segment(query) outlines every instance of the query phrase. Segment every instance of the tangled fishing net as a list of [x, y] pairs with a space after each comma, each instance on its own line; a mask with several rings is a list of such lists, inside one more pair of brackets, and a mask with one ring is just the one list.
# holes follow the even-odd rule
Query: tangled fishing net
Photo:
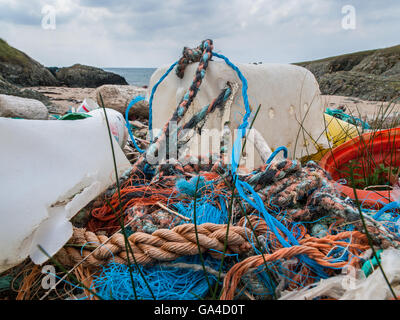
[[[173, 65], [154, 87], [150, 99], [150, 109], [155, 91], [163, 79], [175, 68], [178, 77], [182, 78], [186, 67], [190, 63], [198, 62], [195, 79], [170, 120], [178, 123], [177, 134], [184, 128], [197, 128], [207, 116], [225, 104], [233, 91], [230, 84], [208, 105], [187, 123], [180, 123], [201, 86], [208, 64], [212, 57], [222, 58], [235, 71], [242, 82], [242, 93], [246, 111], [237, 142], [233, 145], [232, 165], [226, 165], [220, 155], [199, 158], [195, 161], [180, 161], [168, 158], [158, 165], [151, 165], [147, 160], [149, 156], [157, 154], [165, 145], [171, 133], [167, 122], [161, 134], [153, 139], [151, 144], [133, 163], [132, 170], [119, 179], [120, 189], [110, 188], [93, 205], [86, 229], [74, 229], [74, 235], [68, 243], [55, 257], [62, 265], [72, 267], [80, 265], [92, 274], [86, 297], [92, 298], [94, 292], [97, 298], [125, 300], [134, 299], [201, 299], [207, 297], [217, 299], [268, 299], [279, 298], [288, 293], [306, 289], [321, 282], [341, 275], [350, 267], [360, 270], [371, 258], [370, 245], [385, 249], [399, 246], [399, 230], [389, 224], [399, 216], [387, 214], [388, 218], [382, 223], [382, 214], [376, 217], [366, 210], [361, 210], [337, 191], [336, 184], [325, 171], [312, 161], [303, 166], [299, 161], [286, 159], [281, 161], [269, 160], [267, 164], [248, 174], [238, 174], [238, 160], [242, 140], [249, 125], [250, 110], [247, 98], [247, 83], [240, 70], [221, 54], [214, 53], [212, 40], [206, 40], [196, 49], [185, 48], [181, 59]], [[325, 293], [314, 298], [329, 298], [329, 293]]]

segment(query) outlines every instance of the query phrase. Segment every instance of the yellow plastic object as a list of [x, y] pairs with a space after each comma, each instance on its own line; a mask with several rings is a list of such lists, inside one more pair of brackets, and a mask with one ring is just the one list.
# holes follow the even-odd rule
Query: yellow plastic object
[[343, 143], [356, 137], [362, 132], [361, 128], [339, 119], [325, 113], [324, 112], [324, 117], [327, 129], [326, 136], [327, 134], [328, 139], [332, 142], [334, 147], [335, 147]]

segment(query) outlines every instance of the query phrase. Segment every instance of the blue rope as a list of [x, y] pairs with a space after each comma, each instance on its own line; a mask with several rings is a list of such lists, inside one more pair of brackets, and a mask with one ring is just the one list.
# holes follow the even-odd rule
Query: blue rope
[[400, 208], [400, 204], [397, 200], [386, 205], [377, 212], [373, 217], [373, 219], [378, 220], [379, 220], [384, 213], [390, 210], [391, 210], [395, 209]]
[[251, 115], [251, 110], [249, 106], [247, 91], [248, 87], [248, 84], [246, 79], [241, 72], [238, 67], [233, 64], [228, 58], [221, 54], [213, 53], [213, 56], [217, 57], [224, 60], [226, 64], [230, 66], [237, 74], [242, 83], [242, 94], [246, 113], [243, 118], [242, 123], [238, 128], [240, 133], [235, 141], [233, 145], [232, 152], [232, 170], [233, 174], [236, 174], [237, 169], [239, 165], [239, 161], [242, 145], [241, 141], [245, 136], [246, 130], [249, 124], [248, 120]]
[[154, 95], [158, 87], [161, 83], [169, 74], [178, 63], [180, 61], [176, 61], [176, 62], [172, 64], [168, 70], [166, 72], [159, 80], [154, 86], [152, 89], [149, 101], [149, 127], [150, 139], [150, 143], [154, 142], [153, 141], [152, 124], [152, 108]]
[[288, 155], [288, 151], [286, 147], [282, 146], [278, 148], [271, 154], [271, 155], [266, 162], [266, 164], [270, 164], [272, 161], [280, 151], [283, 151], [284, 155], [284, 158], [287, 159]]
[[[146, 284], [139, 273], [139, 269], [143, 272], [156, 300], [196, 300], [205, 297], [209, 291], [209, 287], [204, 274], [203, 270], [198, 270], [187, 268], [170, 267], [157, 264], [152, 266], [132, 266], [134, 283], [138, 299], [143, 300], [151, 300], [152, 296]], [[96, 290], [99, 296], [106, 300], [135, 300], [128, 266], [115, 263], [111, 263], [104, 267], [102, 273], [98, 276], [94, 276], [91, 288]], [[199, 256], [184, 256], [171, 263], [181, 263], [197, 265], [201, 264]], [[205, 260], [205, 264], [215, 270], [218, 270], [219, 261], [211, 257], [207, 256]], [[212, 286], [216, 281], [216, 277], [211, 274], [207, 274]]]
[[371, 127], [365, 122], [358, 118], [347, 114], [342, 111], [344, 110], [337, 109], [333, 109], [327, 108], [325, 112], [327, 114], [334, 117], [339, 118], [339, 119], [354, 125], [362, 126], [363, 129], [371, 129]]
[[135, 147], [139, 153], [144, 153], [145, 151], [139, 148], [131, 131], [131, 128], [128, 117], [130, 109], [138, 102], [146, 99], [144, 98], [146, 97], [138, 96], [131, 101], [126, 110], [125, 114], [126, 126], [131, 139]]
[[[280, 221], [275, 218], [266, 210], [262, 200], [260, 197], [249, 184], [238, 179], [236, 179], [236, 187], [241, 197], [258, 211], [263, 214], [265, 221], [274, 233], [281, 244], [286, 247], [300, 244], [293, 235]], [[237, 74], [242, 83], [242, 95], [246, 112], [243, 118], [242, 123], [238, 128], [240, 133], [234, 143], [232, 150], [232, 172], [234, 176], [236, 175], [242, 144], [241, 142], [245, 135], [246, 130], [249, 124], [248, 120], [251, 115], [251, 110], [249, 106], [247, 91], [248, 87], [247, 81], [239, 69], [226, 57], [217, 53], [213, 53], [213, 56], [223, 59]], [[320, 277], [326, 278], [329, 276], [323, 271], [323, 267], [307, 256], [303, 255], [300, 255], [300, 259], [314, 269], [314, 270]], [[285, 147], [281, 147], [276, 150], [277, 153], [282, 150], [284, 151], [284, 156], [287, 157], [287, 150]], [[278, 229], [286, 235], [289, 241], [288, 243], [278, 232]], [[245, 193], [244, 189], [254, 197], [252, 201]]]

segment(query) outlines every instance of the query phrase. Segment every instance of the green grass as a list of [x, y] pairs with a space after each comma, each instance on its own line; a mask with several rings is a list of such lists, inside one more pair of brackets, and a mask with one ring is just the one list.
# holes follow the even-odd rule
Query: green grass
[[360, 61], [368, 56], [378, 52], [386, 56], [386, 55], [399, 54], [400, 56], [400, 45], [396, 45], [391, 47], [379, 49], [370, 50], [362, 51], [346, 54], [335, 56], [320, 59], [311, 61], [306, 61], [294, 63], [293, 64], [302, 66], [316, 63], [325, 62], [331, 62], [336, 61], [338, 62], [342, 60], [344, 61], [349, 59], [360, 60]]
[[29, 67], [31, 63], [31, 59], [24, 53], [10, 46], [7, 42], [0, 38], [0, 62], [15, 64], [25, 67]]

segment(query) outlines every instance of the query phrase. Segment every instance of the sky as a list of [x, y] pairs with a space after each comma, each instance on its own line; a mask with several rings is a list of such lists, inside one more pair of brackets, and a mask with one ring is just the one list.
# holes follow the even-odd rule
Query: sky
[[0, 0], [0, 37], [46, 66], [68, 66], [78, 63], [100, 67], [157, 67], [170, 64], [179, 59], [184, 46], [196, 47], [205, 39], [213, 39], [215, 51], [226, 55], [233, 61], [244, 63], [258, 62], [271, 63], [290, 63], [311, 60], [358, 51], [387, 47], [400, 44], [400, 0], [189, 0], [28, 0]]

